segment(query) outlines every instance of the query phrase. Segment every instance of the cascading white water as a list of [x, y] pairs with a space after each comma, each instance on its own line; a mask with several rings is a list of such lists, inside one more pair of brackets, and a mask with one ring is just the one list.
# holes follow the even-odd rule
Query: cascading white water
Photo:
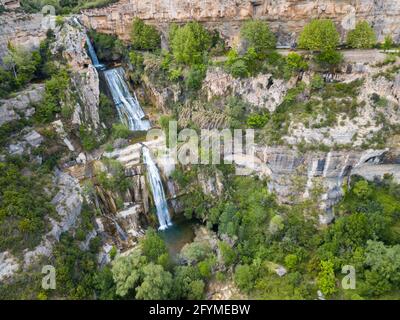
[[[106, 70], [104, 65], [100, 63], [89, 37], [86, 34], [86, 41], [89, 54], [93, 64], [97, 69], [104, 70], [104, 75], [112, 96], [120, 118], [123, 122], [127, 123], [130, 130], [135, 131], [146, 131], [151, 128], [150, 121], [145, 119], [145, 114], [140, 105], [135, 94], [132, 96], [126, 83], [123, 69], [119, 67], [114, 69]], [[148, 148], [144, 147], [142, 152], [144, 160], [147, 166], [148, 176], [152, 191], [160, 226], [159, 229], [164, 230], [173, 225], [169, 215], [168, 207], [161, 178], [158, 169], [151, 156]], [[118, 233], [123, 240], [126, 240], [127, 236], [116, 221], [114, 222]], [[78, 19], [74, 18], [74, 22], [80, 27], [82, 26]]]
[[88, 36], [86, 34], [86, 42], [88, 49], [89, 55], [92, 61], [93, 65], [97, 68], [104, 68], [104, 65], [100, 64], [99, 60], [98, 59], [97, 55], [91, 42]]
[[169, 213], [167, 203], [161, 178], [157, 167], [150, 154], [150, 150], [146, 147], [142, 147], [142, 151], [144, 163], [147, 165], [148, 178], [152, 191], [157, 213], [158, 218], [160, 226], [158, 230], [164, 230], [173, 225], [172, 224]]
[[143, 119], [145, 115], [136, 97], [136, 95], [132, 96], [124, 79], [124, 73], [123, 69], [119, 67], [119, 68], [112, 69], [104, 71], [105, 78], [112, 95], [115, 104], [121, 121], [126, 122], [130, 130], [135, 131], [145, 131], [150, 129], [150, 124], [149, 120]]

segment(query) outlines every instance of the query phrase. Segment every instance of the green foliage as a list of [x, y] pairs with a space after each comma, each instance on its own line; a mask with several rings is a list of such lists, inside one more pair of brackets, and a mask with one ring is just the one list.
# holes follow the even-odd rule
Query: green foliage
[[57, 293], [70, 299], [93, 299], [94, 297], [95, 278], [97, 270], [97, 254], [99, 247], [99, 239], [92, 239], [90, 245], [90, 251], [82, 251], [79, 247], [78, 243], [68, 234], [63, 234], [60, 239], [60, 243], [57, 243], [53, 251], [54, 259], [54, 266], [56, 270]]
[[49, 183], [49, 177], [35, 169], [28, 171], [29, 175], [23, 174], [21, 170], [29, 165], [19, 158], [11, 158], [6, 161], [0, 163], [0, 251], [10, 250], [13, 252], [26, 248], [31, 249], [38, 245], [48, 226], [47, 218], [55, 215], [55, 209], [51, 202], [51, 196], [43, 190]]
[[223, 259], [224, 264], [229, 267], [230, 266], [234, 264], [237, 258], [237, 254], [235, 250], [227, 243], [223, 241], [220, 241], [218, 245]]
[[113, 278], [116, 285], [116, 294], [122, 297], [130, 295], [134, 292], [134, 290], [140, 283], [142, 275], [142, 268], [146, 265], [147, 261], [146, 257], [142, 256], [140, 250], [134, 250], [131, 254], [127, 256], [123, 256], [119, 257], [113, 262], [112, 269]]
[[116, 123], [112, 125], [112, 135], [113, 139], [119, 139], [117, 138], [127, 139], [132, 135], [132, 131], [130, 130], [126, 124], [122, 123]]
[[98, 142], [96, 139], [95, 133], [84, 126], [82, 124], [80, 127], [79, 134], [81, 141], [83, 149], [87, 151], [93, 151], [97, 146], [98, 148]]
[[107, 172], [102, 171], [100, 172], [96, 172], [96, 178], [97, 182], [100, 186], [106, 190], [111, 191], [118, 191], [122, 193], [126, 191], [131, 185], [131, 181], [125, 176], [125, 170], [123, 166], [119, 161], [112, 159], [103, 159], [103, 163], [106, 167]]
[[304, 28], [298, 39], [298, 44], [299, 48], [303, 49], [319, 51], [334, 51], [338, 45], [340, 37], [338, 32], [333, 21], [325, 19], [321, 19], [319, 20], [313, 20], [308, 24]]
[[180, 254], [182, 259], [188, 263], [188, 264], [192, 264], [203, 260], [210, 256], [212, 252], [211, 248], [208, 243], [202, 242], [192, 242], [194, 243], [186, 244], [182, 249]]
[[247, 124], [250, 128], [257, 129], [263, 128], [267, 123], [269, 119], [269, 114], [267, 113], [263, 114], [250, 114], [247, 119]]
[[316, 62], [324, 69], [330, 69], [330, 70], [334, 69], [340, 65], [342, 63], [343, 59], [343, 54], [339, 52], [332, 49], [328, 49], [318, 54], [315, 58]]
[[136, 299], [149, 300], [165, 300], [171, 297], [171, 291], [173, 287], [173, 279], [171, 274], [163, 269], [162, 266], [151, 263], [143, 267], [143, 280], [140, 286], [136, 288]]
[[376, 35], [372, 27], [368, 23], [367, 21], [359, 21], [356, 25], [355, 29], [350, 31], [347, 36], [347, 45], [352, 48], [361, 49], [365, 49], [372, 48], [376, 44], [377, 40]]
[[201, 64], [204, 62], [204, 58], [211, 46], [211, 37], [209, 33], [202, 25], [197, 22], [190, 22], [182, 27], [173, 26], [170, 31], [170, 35], [169, 36], [171, 49], [176, 62], [190, 65]]
[[386, 51], [392, 49], [394, 45], [394, 43], [393, 39], [391, 35], [387, 35], [386, 37], [385, 35], [384, 43], [382, 44], [382, 48]]
[[320, 268], [321, 266], [321, 270], [318, 275], [317, 282], [318, 286], [323, 294], [328, 296], [334, 294], [336, 291], [335, 277], [334, 270], [334, 264], [330, 261], [321, 261]]
[[187, 89], [189, 90], [196, 91], [200, 89], [202, 85], [204, 79], [206, 75], [207, 68], [205, 65], [201, 64], [202, 65], [196, 65], [192, 67], [191, 68], [188, 74], [185, 79], [185, 84]]
[[299, 261], [299, 259], [297, 255], [295, 254], [290, 254], [286, 256], [284, 262], [285, 260], [285, 266], [290, 270], [295, 270], [297, 265], [298, 265]]
[[243, 291], [248, 293], [253, 289], [255, 281], [256, 275], [252, 266], [248, 265], [238, 265], [235, 270], [234, 277], [235, 284]]
[[240, 33], [242, 38], [247, 42], [248, 47], [254, 48], [256, 54], [261, 57], [266, 57], [268, 52], [276, 47], [276, 38], [270, 30], [268, 25], [265, 21], [257, 20], [248, 20], [242, 25]]
[[148, 25], [138, 18], [135, 18], [132, 24], [131, 39], [132, 44], [132, 48], [136, 50], [155, 50], [161, 47], [161, 40], [160, 35], [156, 28], [153, 26]]
[[306, 71], [308, 68], [308, 64], [305, 60], [303, 56], [294, 52], [290, 52], [286, 58], [286, 61], [289, 69], [295, 72], [297, 72]]
[[145, 236], [140, 241], [140, 243], [143, 255], [145, 255], [148, 259], [148, 260], [153, 262], [157, 262], [159, 257], [167, 253], [167, 249], [165, 244], [162, 238], [158, 235], [156, 231], [152, 229], [148, 229]]
[[136, 51], [132, 51], [129, 53], [129, 57], [130, 63], [131, 63], [133, 68], [133, 72], [130, 73], [131, 79], [136, 83], [138, 83], [141, 79], [141, 77], [144, 71], [144, 58], [142, 54]]
[[124, 55], [126, 50], [123, 42], [114, 35], [99, 33], [94, 30], [90, 30], [88, 33], [89, 38], [92, 40], [95, 50], [99, 60], [107, 62], [116, 61], [120, 60]]
[[70, 78], [67, 70], [61, 67], [57, 72], [53, 74], [51, 78], [45, 82], [45, 91], [44, 98], [42, 102], [36, 106], [35, 120], [40, 123], [47, 123], [53, 121], [57, 113], [61, 112], [61, 107], [68, 102], [68, 91], [70, 83]]
[[313, 90], [320, 90], [324, 88], [325, 83], [323, 78], [320, 74], [316, 74], [312, 79], [310, 85]]

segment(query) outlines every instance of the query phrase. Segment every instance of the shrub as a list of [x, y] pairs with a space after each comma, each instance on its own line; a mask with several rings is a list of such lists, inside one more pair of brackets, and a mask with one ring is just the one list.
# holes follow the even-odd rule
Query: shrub
[[185, 80], [185, 84], [187, 89], [195, 91], [200, 89], [202, 85], [202, 83], [206, 75], [206, 66], [202, 64], [200, 65], [196, 65], [191, 68]]
[[343, 59], [343, 55], [339, 52], [332, 49], [331, 49], [324, 51], [319, 54], [315, 57], [316, 62], [323, 68], [326, 69], [334, 69], [342, 63]]
[[118, 124], [113, 124], [112, 129], [112, 136], [115, 140], [116, 139], [120, 138], [125, 139], [129, 138], [132, 132], [129, 129], [125, 124], [121, 123], [116, 123]]
[[247, 43], [249, 47], [253, 47], [258, 55], [265, 57], [269, 50], [275, 48], [276, 44], [276, 39], [273, 33], [271, 32], [267, 23], [263, 21], [259, 20], [250, 20], [245, 22], [241, 28], [241, 36]]
[[140, 19], [136, 18], [132, 24], [131, 39], [133, 49], [140, 50], [155, 50], [161, 47], [161, 41], [160, 34], [154, 26], [147, 25]]
[[338, 46], [340, 37], [338, 32], [334, 24], [331, 20], [323, 19], [318, 20], [314, 20], [305, 26], [298, 40], [298, 44], [299, 48], [310, 50], [323, 51], [329, 51], [333, 50]]
[[393, 39], [391, 35], [387, 35], [384, 40], [384, 43], [382, 44], [382, 48], [386, 51], [391, 49], [394, 45], [394, 43]]
[[367, 21], [361, 21], [357, 23], [357, 24], [354, 30], [349, 31], [347, 38], [347, 45], [352, 48], [356, 48], [359, 49], [364, 48], [364, 49], [368, 48], [372, 48], [376, 43], [377, 39], [374, 31]]
[[125, 52], [125, 47], [122, 41], [114, 35], [99, 33], [91, 29], [88, 34], [92, 41], [96, 51], [97, 57], [98, 55], [99, 60], [104, 61], [115, 61], [120, 60], [123, 56]]
[[203, 63], [204, 57], [211, 46], [211, 37], [208, 31], [201, 25], [197, 22], [190, 22], [182, 27], [172, 26], [170, 32], [170, 43], [173, 55], [175, 59], [178, 63], [185, 63], [190, 65]]
[[308, 69], [308, 65], [307, 63], [302, 56], [294, 52], [290, 52], [286, 58], [286, 62], [289, 69], [296, 72], [305, 71]]
[[269, 115], [267, 114], [251, 114], [253, 115], [249, 115], [247, 119], [247, 124], [250, 128], [257, 129], [263, 128], [267, 123], [269, 119]]
[[325, 83], [323, 78], [320, 74], [316, 74], [312, 79], [310, 84], [312, 89], [315, 90], [319, 90], [323, 88]]

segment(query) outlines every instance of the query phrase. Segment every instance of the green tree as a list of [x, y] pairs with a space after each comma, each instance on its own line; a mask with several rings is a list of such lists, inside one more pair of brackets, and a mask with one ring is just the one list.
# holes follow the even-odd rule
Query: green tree
[[333, 21], [325, 19], [320, 19], [318, 20], [314, 20], [305, 26], [298, 40], [298, 44], [299, 48], [304, 49], [310, 50], [321, 51], [334, 50], [338, 46], [340, 37], [338, 32]]
[[321, 271], [319, 272], [317, 280], [317, 284], [319, 288], [324, 295], [329, 295], [327, 296], [334, 294], [336, 291], [335, 277], [334, 270], [334, 266], [333, 262], [329, 261], [321, 261], [320, 268], [321, 266]]
[[376, 44], [377, 40], [376, 35], [374, 31], [367, 21], [360, 21], [356, 24], [356, 28], [348, 32], [347, 39], [347, 45], [352, 48], [360, 49], [364, 49], [371, 48]]
[[180, 254], [183, 259], [189, 264], [192, 264], [203, 260], [210, 256], [212, 252], [211, 248], [208, 243], [200, 242], [193, 242], [185, 245], [182, 249]]
[[235, 284], [242, 290], [247, 293], [248, 293], [252, 290], [254, 286], [255, 278], [256, 278], [253, 270], [251, 266], [247, 265], [238, 265], [235, 270], [234, 277]]
[[220, 241], [218, 245], [223, 259], [224, 264], [229, 267], [230, 266], [234, 264], [237, 258], [237, 254], [235, 250], [227, 243], [223, 241]]
[[142, 256], [140, 250], [135, 250], [128, 256], [123, 256], [119, 257], [113, 262], [112, 269], [113, 278], [116, 285], [116, 292], [119, 296], [124, 297], [128, 295], [128, 293], [135, 289], [140, 283], [143, 274], [142, 269], [146, 265], [147, 261], [146, 257]]
[[165, 300], [171, 298], [171, 291], [173, 287], [173, 280], [172, 275], [168, 272], [164, 270], [162, 266], [151, 263], [143, 267], [143, 281], [140, 286], [136, 287], [136, 298], [144, 300]]
[[160, 35], [156, 28], [153, 26], [148, 25], [138, 18], [136, 18], [132, 24], [131, 36], [132, 48], [138, 50], [154, 50], [160, 48], [161, 44], [161, 40]]
[[142, 252], [149, 260], [153, 262], [157, 262], [158, 258], [163, 255], [167, 253], [167, 249], [166, 245], [164, 241], [155, 230], [151, 228], [147, 230], [145, 237], [141, 238], [140, 243], [142, 251]]
[[240, 32], [241, 36], [247, 43], [248, 47], [254, 48], [256, 53], [262, 58], [265, 58], [268, 52], [276, 47], [276, 39], [274, 35], [270, 30], [268, 25], [265, 21], [257, 20], [250, 20], [245, 22], [241, 28]]
[[202, 64], [205, 56], [211, 45], [211, 37], [209, 33], [202, 25], [197, 22], [190, 22], [185, 25], [186, 26], [180, 27], [175, 26], [171, 27], [169, 38], [170, 38], [170, 44], [174, 58], [179, 63], [185, 63], [190, 65], [197, 64]]

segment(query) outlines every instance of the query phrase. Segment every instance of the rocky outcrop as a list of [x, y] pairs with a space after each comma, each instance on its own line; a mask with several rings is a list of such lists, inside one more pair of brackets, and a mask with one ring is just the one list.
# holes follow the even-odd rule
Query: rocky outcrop
[[78, 125], [82, 124], [95, 130], [101, 129], [99, 113], [99, 98], [100, 94], [99, 87], [99, 76], [97, 70], [91, 63], [91, 61], [85, 49], [86, 37], [85, 31], [71, 19], [65, 22], [61, 27], [56, 28], [55, 34], [56, 38], [52, 49], [54, 53], [61, 51], [63, 56], [70, 66], [72, 73], [71, 81], [73, 87], [77, 94], [77, 101], [73, 112], [72, 123]]
[[288, 89], [294, 85], [295, 81], [286, 82], [280, 79], [273, 79], [272, 75], [268, 74], [261, 74], [251, 78], [243, 79], [237, 79], [227, 73], [222, 68], [219, 67], [215, 68], [209, 68], [205, 79], [203, 83], [203, 89], [206, 93], [208, 100], [210, 101], [216, 97], [229, 95], [241, 97], [242, 99], [258, 109], [266, 109], [271, 112], [275, 111], [276, 107], [282, 103]]
[[300, 31], [310, 19], [320, 17], [330, 18], [335, 20], [339, 29], [344, 37], [347, 28], [352, 26], [353, 16], [357, 19], [366, 19], [373, 25], [380, 41], [386, 35], [391, 33], [396, 41], [400, 41], [400, 32], [397, 25], [400, 14], [400, 3], [396, 0], [379, 1], [371, 0], [362, 0], [358, 1], [348, 0], [339, 1], [331, 0], [278, 0], [274, 1], [264, 0], [255, 1], [249, 0], [208, 0], [204, 1], [182, 0], [122, 0], [105, 8], [86, 10], [82, 14], [85, 24], [101, 32], [117, 34], [123, 39], [128, 39], [131, 23], [134, 17], [139, 17], [149, 23], [157, 25], [162, 33], [167, 36], [167, 25], [172, 22], [181, 23], [194, 20], [200, 21], [209, 27], [219, 29], [222, 35], [233, 43], [238, 34], [242, 21], [252, 18], [260, 18], [268, 21], [278, 36], [280, 44], [285, 45], [293, 43]]
[[35, 110], [34, 105], [39, 103], [42, 100], [44, 92], [44, 84], [32, 84], [27, 88], [19, 92], [17, 96], [7, 99], [0, 99], [0, 126], [8, 122], [21, 119], [21, 117], [28, 118], [34, 114]]
[[10, 42], [14, 45], [21, 46], [30, 50], [38, 49], [41, 41], [46, 37], [47, 28], [42, 27], [43, 18], [43, 14], [36, 14], [28, 15], [21, 12], [12, 11], [10, 12], [6, 12], [0, 15], [0, 65], [3, 57], [7, 54], [7, 44]]
[[24, 266], [25, 268], [31, 264], [40, 256], [50, 256], [55, 242], [59, 240], [61, 233], [71, 230], [75, 227], [80, 215], [83, 200], [81, 187], [76, 179], [66, 173], [60, 172], [56, 172], [54, 179], [54, 185], [59, 191], [52, 200], [52, 203], [55, 207], [58, 215], [56, 219], [52, 217], [46, 217], [50, 220], [51, 228], [50, 232], [43, 236], [42, 243], [33, 250], [24, 252]]
[[19, 270], [19, 264], [16, 258], [9, 253], [10, 252], [4, 251], [6, 252], [0, 252], [0, 282], [2, 282], [12, 277], [15, 272]]

